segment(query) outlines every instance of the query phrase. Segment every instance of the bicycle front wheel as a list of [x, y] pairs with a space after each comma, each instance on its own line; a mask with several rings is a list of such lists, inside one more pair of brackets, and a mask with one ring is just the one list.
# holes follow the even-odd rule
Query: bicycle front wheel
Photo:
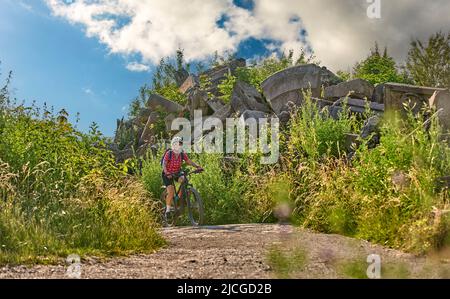
[[197, 190], [193, 188], [192, 188], [187, 191], [187, 201], [189, 217], [190, 221], [193, 226], [200, 226], [204, 224], [204, 211], [203, 202]]

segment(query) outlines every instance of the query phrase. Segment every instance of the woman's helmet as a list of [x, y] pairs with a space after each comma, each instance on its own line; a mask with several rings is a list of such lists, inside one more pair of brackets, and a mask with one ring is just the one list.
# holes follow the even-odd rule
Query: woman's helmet
[[177, 153], [181, 152], [182, 147], [183, 143], [183, 139], [181, 137], [177, 136], [172, 139], [171, 144], [172, 150]]

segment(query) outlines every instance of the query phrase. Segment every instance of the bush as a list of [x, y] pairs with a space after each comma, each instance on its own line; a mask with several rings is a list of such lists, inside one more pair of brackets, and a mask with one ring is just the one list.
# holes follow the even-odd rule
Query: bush
[[148, 194], [139, 182], [129, 178], [116, 166], [111, 152], [106, 149], [105, 140], [97, 129], [96, 125], [92, 125], [90, 134], [83, 134], [75, 130], [67, 121], [67, 114], [63, 111], [55, 116], [44, 108], [42, 115], [36, 107], [15, 106], [3, 100], [0, 112], [0, 263], [45, 262], [71, 253], [104, 255], [151, 251], [163, 244], [162, 238], [157, 234], [155, 218]]
[[[429, 131], [424, 124], [424, 116], [414, 117], [411, 112], [406, 120], [398, 117], [385, 119], [382, 129], [381, 145], [374, 149], [369, 149], [365, 142], [358, 149], [352, 164], [347, 163], [345, 157], [336, 152], [339, 141], [336, 137], [352, 127], [345, 116], [333, 124], [310, 117], [311, 113], [307, 104], [301, 111], [299, 118], [292, 121], [290, 131], [291, 137], [286, 166], [290, 173], [290, 178], [294, 187], [292, 195], [296, 204], [295, 213], [299, 224], [326, 233], [337, 233], [360, 238], [391, 247], [421, 253], [441, 246], [446, 237], [448, 222], [444, 219], [437, 219], [436, 212], [447, 208], [448, 191], [440, 191], [435, 188], [435, 179], [448, 173], [450, 165], [449, 147], [440, 140], [440, 128], [433, 118]], [[321, 127], [338, 128], [332, 140], [323, 135], [319, 134]], [[326, 144], [326, 148], [321, 148], [319, 144]]]

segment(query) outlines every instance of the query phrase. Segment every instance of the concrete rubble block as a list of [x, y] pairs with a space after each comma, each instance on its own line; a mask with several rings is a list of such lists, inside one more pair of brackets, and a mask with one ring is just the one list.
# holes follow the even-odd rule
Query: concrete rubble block
[[164, 122], [165, 122], [166, 130], [167, 132], [171, 132], [172, 130], [172, 125], [173, 121], [178, 117], [176, 115], [171, 113], [172, 114], [169, 114], [165, 117]]
[[206, 90], [216, 96], [220, 96], [220, 93], [217, 86], [225, 80], [227, 75], [232, 74], [230, 75], [235, 75], [238, 68], [246, 66], [246, 59], [235, 59], [228, 63], [216, 67], [208, 70], [200, 74], [199, 77], [204, 77], [208, 78], [208, 79], [211, 84], [210, 90]]
[[191, 116], [193, 116], [195, 111], [196, 110], [200, 110], [202, 111], [202, 115], [205, 116], [210, 115], [211, 110], [209, 105], [208, 104], [208, 93], [205, 91], [199, 89], [195, 89], [189, 98], [189, 108]]
[[320, 67], [314, 64], [309, 64], [291, 67], [276, 73], [265, 80], [261, 85], [264, 95], [275, 113], [280, 117], [281, 111], [289, 111], [288, 103], [291, 102], [298, 106], [302, 104], [303, 100], [303, 96], [302, 92], [311, 88], [312, 96], [317, 98], [320, 97], [322, 85], [332, 84], [332, 82], [338, 82], [338, 78], [325, 68]]
[[222, 100], [218, 98], [216, 98], [209, 100], [207, 103], [210, 108], [215, 112], [219, 111], [221, 109], [225, 106], [225, 104]]
[[341, 98], [334, 103], [334, 105], [341, 106], [343, 106], [345, 102], [350, 107], [357, 107], [365, 109], [367, 105], [368, 105], [371, 110], [375, 112], [384, 112], [385, 106], [384, 108], [384, 104], [374, 103], [376, 102], [367, 101], [359, 99], [348, 98], [344, 97], [345, 98]]
[[231, 106], [236, 113], [240, 115], [247, 110], [254, 110], [269, 113], [271, 110], [268, 104], [261, 95], [256, 88], [244, 82], [238, 81], [235, 85], [233, 91], [231, 99]]
[[318, 98], [311, 98], [312, 102], [316, 104], [320, 111], [321, 110], [327, 106], [331, 106], [335, 103], [334, 102]]
[[228, 118], [232, 116], [233, 112], [231, 105], [225, 105], [225, 106], [213, 114], [213, 115], [211, 116], [219, 119], [223, 122]]
[[429, 105], [434, 108], [438, 111], [438, 115], [439, 121], [444, 131], [444, 133], [450, 133], [450, 91], [448, 90], [443, 90], [439, 91], [435, 91], [431, 98], [429, 100]]
[[401, 111], [404, 115], [405, 111], [404, 104], [408, 104], [408, 102], [414, 113], [418, 113], [424, 105], [428, 105], [430, 97], [432, 97], [435, 91], [444, 91], [447, 89], [416, 86], [396, 83], [385, 83], [384, 86], [384, 98], [385, 110], [386, 112], [395, 111]]
[[268, 113], [260, 111], [250, 110], [246, 110], [241, 114], [240, 119], [244, 121], [248, 119], [253, 119], [258, 120], [262, 118], [269, 118], [270, 116]]
[[152, 94], [147, 102], [147, 107], [153, 111], [158, 111], [156, 110], [161, 109], [166, 112], [171, 113], [179, 113], [183, 111], [183, 107], [177, 103], [169, 100], [159, 95], [153, 94]]
[[324, 91], [324, 98], [328, 100], [335, 100], [343, 97], [350, 96], [354, 98], [368, 99], [371, 100], [374, 92], [374, 86], [370, 83], [364, 80], [360, 79], [357, 79], [345, 82], [332, 86], [326, 87]]
[[378, 84], [375, 88], [372, 97], [372, 102], [381, 103], [379, 104], [384, 104], [384, 92], [385, 88], [384, 84]]
[[191, 74], [184, 82], [179, 88], [179, 91], [184, 94], [188, 93], [189, 91], [198, 87], [199, 85], [199, 80], [197, 76]]

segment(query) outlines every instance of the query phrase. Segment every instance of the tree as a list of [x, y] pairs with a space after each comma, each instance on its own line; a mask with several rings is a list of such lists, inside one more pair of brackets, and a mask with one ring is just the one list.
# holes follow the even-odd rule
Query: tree
[[411, 41], [411, 47], [408, 54], [407, 65], [406, 64], [407, 69], [414, 81], [417, 85], [450, 88], [450, 31], [446, 36], [443, 32], [438, 32], [430, 37], [427, 45], [423, 44], [419, 39]]
[[129, 117], [132, 118], [136, 117], [139, 113], [141, 108], [145, 107], [145, 105], [148, 99], [148, 89], [147, 85], [145, 85], [140, 88], [139, 92], [139, 96], [133, 99], [133, 100], [130, 105], [129, 112]]
[[405, 83], [405, 79], [404, 76], [400, 75], [394, 59], [389, 55], [386, 47], [382, 56], [379, 51], [378, 45], [376, 42], [374, 50], [371, 50], [371, 54], [364, 60], [356, 64], [354, 68], [354, 72], [353, 77], [363, 79], [368, 81], [374, 84], [379, 84], [388, 82], [392, 82]]

